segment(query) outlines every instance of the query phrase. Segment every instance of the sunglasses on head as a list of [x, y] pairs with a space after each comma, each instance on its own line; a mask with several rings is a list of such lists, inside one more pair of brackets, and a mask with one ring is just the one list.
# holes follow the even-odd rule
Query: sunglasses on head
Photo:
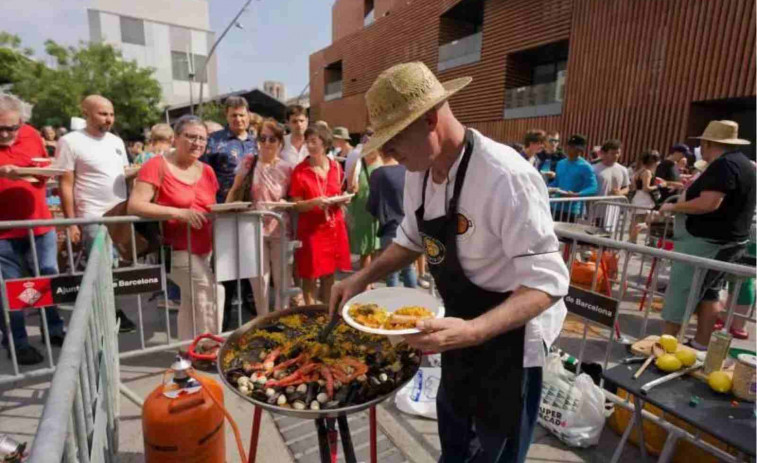
[[258, 138], [259, 142], [264, 143], [268, 142], [269, 143], [275, 143], [279, 141], [278, 137], [272, 136], [259, 136]]
[[18, 125], [14, 125], [12, 126], [0, 126], [0, 132], [17, 132], [20, 128], [22, 126]]

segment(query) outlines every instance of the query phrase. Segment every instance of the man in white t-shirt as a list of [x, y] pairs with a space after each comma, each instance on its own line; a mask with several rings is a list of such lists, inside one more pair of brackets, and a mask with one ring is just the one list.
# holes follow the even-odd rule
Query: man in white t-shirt
[[[621, 155], [621, 141], [616, 139], [611, 139], [604, 142], [600, 149], [600, 156], [601, 162], [593, 165], [592, 167], [597, 178], [598, 189], [597, 190], [597, 196], [624, 196], [628, 194], [630, 185], [630, 180], [627, 168], [618, 163]], [[603, 205], [595, 205], [590, 212], [595, 219], [595, 224], [600, 227], [606, 228], [610, 231], [614, 231], [619, 213], [619, 209], [615, 207], [608, 208]]]
[[305, 108], [299, 105], [293, 105], [286, 108], [286, 121], [291, 133], [284, 136], [284, 145], [280, 154], [280, 158], [295, 166], [301, 162], [309, 155], [305, 141], [304, 133], [308, 126], [309, 120]]
[[[60, 177], [60, 192], [63, 211], [66, 218], [99, 218], [115, 206], [127, 199], [127, 188], [124, 168], [129, 165], [126, 148], [122, 140], [117, 136], [109, 132], [113, 125], [115, 118], [113, 106], [109, 100], [99, 95], [89, 95], [82, 101], [81, 108], [87, 122], [85, 129], [71, 132], [60, 139], [57, 146], [55, 166], [67, 171]], [[76, 243], [83, 239], [86, 247], [90, 246], [98, 226], [85, 226], [82, 231], [77, 225], [71, 225], [69, 231], [72, 242]], [[119, 310], [116, 315], [121, 318], [121, 332], [134, 331], [134, 324]]]
[[374, 135], [362, 152], [381, 149], [406, 167], [403, 219], [393, 243], [365, 268], [333, 286], [329, 310], [333, 311], [374, 282], [411, 263], [424, 253], [444, 304], [445, 317], [416, 321], [420, 333], [404, 337], [413, 348], [442, 353], [442, 376], [437, 398], [437, 412], [443, 462], [472, 461], [476, 443], [483, 454], [482, 460], [493, 462], [524, 462], [539, 409], [545, 351], [559, 335], [567, 311], [561, 299], [568, 292], [569, 278], [553, 228], [546, 187], [539, 173], [514, 150], [462, 125], [454, 115], [447, 100], [472, 81], [468, 76], [440, 83], [423, 62], [399, 64], [381, 73], [365, 95]]

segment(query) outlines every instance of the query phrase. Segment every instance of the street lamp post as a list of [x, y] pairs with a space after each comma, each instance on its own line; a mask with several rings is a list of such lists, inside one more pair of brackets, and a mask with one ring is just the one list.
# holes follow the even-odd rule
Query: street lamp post
[[[240, 17], [252, 1], [253, 0], [246, 0], [243, 6], [232, 20], [227, 26], [212, 46], [207, 56], [201, 72], [199, 99], [199, 116], [202, 117], [203, 111], [203, 94], [204, 80], [207, 80], [207, 67], [215, 50], [220, 42], [221, 42], [228, 32], [237, 22]], [[205, 79], [201, 78], [205, 75]]]

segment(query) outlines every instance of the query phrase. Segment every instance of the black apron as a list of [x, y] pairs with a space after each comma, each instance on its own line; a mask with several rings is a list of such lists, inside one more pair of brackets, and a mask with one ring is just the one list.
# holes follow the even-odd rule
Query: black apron
[[[525, 326], [498, 336], [480, 345], [442, 353], [442, 385], [455, 413], [463, 417], [470, 416], [489, 429], [500, 431], [506, 436], [512, 435], [519, 429], [521, 416]], [[472, 131], [466, 129], [464, 154], [459, 166], [455, 182], [453, 195], [445, 215], [432, 220], [424, 220], [425, 193], [429, 175], [427, 170], [423, 183], [422, 203], [415, 213], [429, 267], [445, 306], [445, 316], [461, 318], [467, 320], [474, 319], [505, 301], [511, 293], [499, 293], [480, 288], [466, 277], [459, 260], [457, 247], [458, 221], [466, 220], [458, 215], [457, 207], [474, 144]]]

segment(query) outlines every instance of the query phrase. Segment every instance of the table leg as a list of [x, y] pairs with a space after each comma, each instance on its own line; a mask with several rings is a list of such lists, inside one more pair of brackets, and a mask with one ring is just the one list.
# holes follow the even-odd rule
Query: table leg
[[616, 448], [610, 461], [610, 463], [617, 463], [619, 460], [626, 443], [634, 426], [636, 417], [635, 414], [632, 414], [630, 419], [618, 445]]
[[326, 423], [328, 434], [328, 440], [330, 452], [330, 459], [331, 463], [337, 463], [338, 457], [338, 433], [336, 429], [335, 418], [327, 418]]
[[643, 429], [643, 422], [642, 413], [644, 402], [638, 396], [634, 396], [634, 412], [638, 436], [639, 447], [643, 461], [647, 459], [647, 455], [645, 445]]
[[256, 452], [258, 443], [260, 427], [262, 409], [260, 407], [254, 406], [253, 421], [251, 436], [248, 460], [249, 463], [255, 463], [256, 459]]
[[315, 420], [317, 430], [318, 438], [319, 451], [321, 463], [330, 463], [331, 459], [330, 454], [328, 438], [328, 433], [325, 421], [323, 418], [320, 418]]
[[370, 463], [377, 463], [377, 438], [376, 411], [375, 406], [370, 408], [369, 413], [370, 450]]
[[658, 463], [666, 463], [670, 460], [674, 453], [679, 437], [677, 431], [673, 429], [668, 432], [668, 435], [665, 442], [658, 459]]
[[337, 418], [337, 422], [339, 427], [339, 433], [341, 438], [344, 455], [345, 463], [355, 463], [357, 462], [353, 444], [351, 438], [347, 417], [345, 416], [341, 416]]

